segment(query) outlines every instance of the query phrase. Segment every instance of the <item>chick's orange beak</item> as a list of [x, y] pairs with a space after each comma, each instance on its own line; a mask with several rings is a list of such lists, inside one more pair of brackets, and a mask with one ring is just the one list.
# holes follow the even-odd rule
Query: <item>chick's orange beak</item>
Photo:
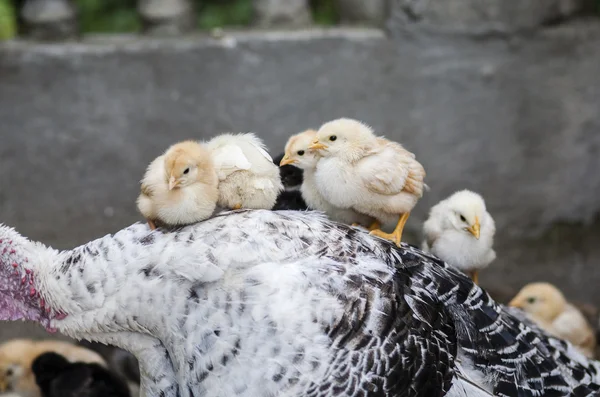
[[177, 181], [175, 177], [173, 176], [171, 176], [169, 180], [168, 186], [169, 190], [173, 190], [177, 185]]
[[279, 165], [282, 166], [296, 163], [298, 161], [295, 159], [290, 158], [288, 154], [285, 154], [281, 161]]
[[327, 149], [327, 146], [322, 143], [317, 139], [315, 139], [308, 148], [311, 150], [320, 150]]
[[480, 237], [480, 224], [478, 219], [476, 216], [475, 221], [475, 223], [471, 226], [466, 229], [477, 239], [481, 238]]
[[522, 301], [516, 297], [509, 302], [508, 306], [517, 308], [521, 308], [522, 310], [523, 306]]

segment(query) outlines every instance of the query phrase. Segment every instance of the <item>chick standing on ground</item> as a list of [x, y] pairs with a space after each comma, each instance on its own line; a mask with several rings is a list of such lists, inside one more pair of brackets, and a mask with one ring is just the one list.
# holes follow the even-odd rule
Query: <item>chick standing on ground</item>
[[551, 284], [541, 282], [528, 284], [514, 297], [509, 306], [520, 308], [539, 326], [553, 336], [569, 341], [583, 353], [587, 358], [593, 358], [596, 344], [595, 335], [591, 327], [581, 312], [567, 301], [561, 291]]
[[219, 181], [218, 192], [219, 192], [218, 205], [223, 208], [238, 209], [242, 208], [253, 209], [272, 209], [276, 202], [278, 195], [283, 189], [279, 169], [266, 150], [262, 141], [252, 133], [243, 134], [222, 134], [207, 142], [207, 147], [211, 152]]
[[[339, 119], [324, 124], [319, 130], [315, 139], [308, 149], [315, 150], [323, 157], [318, 162], [315, 177], [317, 188], [327, 201], [340, 208], [350, 208], [358, 212], [372, 216], [376, 221], [370, 228], [373, 235], [389, 239], [400, 245], [403, 229], [411, 211], [423, 194], [425, 170], [412, 153], [403, 148], [400, 144], [375, 136], [371, 128], [358, 121], [350, 119]], [[381, 224], [386, 225], [392, 222], [396, 225], [391, 235], [380, 230]]]
[[40, 397], [40, 391], [37, 385], [31, 366], [36, 357], [45, 352], [54, 352], [59, 353], [72, 362], [77, 361], [91, 363], [95, 363], [105, 366], [104, 360], [96, 353], [87, 349], [66, 342], [47, 340], [49, 341], [37, 341], [25, 339], [15, 339], [0, 345], [0, 393], [11, 391], [16, 393], [22, 397]]
[[486, 267], [496, 258], [496, 254], [492, 247], [495, 231], [495, 222], [487, 210], [483, 199], [479, 194], [466, 190], [455, 193], [446, 199], [435, 205], [430, 211], [429, 217], [424, 224], [424, 233], [425, 239], [422, 244], [422, 249], [433, 254], [452, 266], [470, 275], [474, 282], [478, 283], [478, 271]]
[[138, 209], [147, 220], [152, 229], [156, 229], [156, 221], [169, 225], [183, 225], [198, 222], [209, 218], [213, 213], [216, 207], [218, 196], [218, 181], [217, 176], [210, 153], [202, 144], [192, 141], [185, 141], [173, 145], [162, 155], [155, 159], [148, 167], [141, 184], [141, 192], [137, 201]]
[[293, 164], [304, 171], [302, 184], [300, 188], [301, 194], [308, 206], [311, 209], [325, 212], [329, 218], [335, 221], [348, 224], [360, 224], [368, 227], [373, 223], [374, 219], [366, 215], [357, 212], [350, 208], [340, 208], [336, 207], [327, 201], [319, 192], [316, 185], [315, 176], [316, 167], [318, 160], [318, 156], [315, 152], [308, 149], [311, 143], [316, 137], [317, 131], [313, 130], [307, 130], [291, 137], [288, 141], [285, 147], [285, 154], [280, 164], [281, 166]]

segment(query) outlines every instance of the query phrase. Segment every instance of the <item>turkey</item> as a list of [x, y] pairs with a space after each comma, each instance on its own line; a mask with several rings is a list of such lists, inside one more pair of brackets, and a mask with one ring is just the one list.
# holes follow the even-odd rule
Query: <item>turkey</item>
[[59, 251], [25, 239], [10, 227], [0, 226], [0, 320], [34, 319], [50, 331], [59, 331], [69, 336], [111, 344], [133, 352], [140, 362], [143, 395], [152, 397], [233, 396], [471, 396], [599, 396], [599, 363], [586, 359], [568, 343], [551, 337], [523, 318], [522, 313], [497, 304], [466, 276], [406, 243], [400, 247], [355, 228], [332, 222], [321, 214], [290, 211], [244, 210], [223, 213], [203, 222], [170, 230], [151, 230], [141, 222], [69, 251]]

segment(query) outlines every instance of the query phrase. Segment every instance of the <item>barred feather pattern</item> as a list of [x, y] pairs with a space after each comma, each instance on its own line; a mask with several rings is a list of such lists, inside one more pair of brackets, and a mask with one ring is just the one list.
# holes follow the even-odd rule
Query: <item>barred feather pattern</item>
[[355, 396], [588, 396], [599, 395], [599, 364], [580, 355], [568, 343], [552, 338], [513, 311], [497, 304], [466, 276], [410, 245], [397, 246], [358, 229], [329, 221], [323, 214], [311, 212], [247, 210], [223, 213], [198, 224], [175, 229], [150, 231], [145, 224], [136, 224], [75, 249], [58, 253], [51, 249], [34, 272], [47, 303], [68, 313], [64, 320], [54, 320], [52, 324], [67, 335], [113, 344], [135, 353], [141, 363], [143, 388], [147, 396], [168, 397], [219, 396], [308, 396], [312, 397]]

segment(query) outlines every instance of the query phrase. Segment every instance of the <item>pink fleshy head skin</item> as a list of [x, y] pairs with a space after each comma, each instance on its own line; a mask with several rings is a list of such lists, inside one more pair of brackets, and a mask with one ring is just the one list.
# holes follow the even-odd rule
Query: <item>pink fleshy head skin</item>
[[41, 296], [35, 285], [35, 275], [31, 269], [24, 266], [29, 261], [26, 256], [12, 240], [6, 239], [0, 239], [0, 320], [28, 320], [38, 322], [50, 332], [56, 332], [55, 328], [50, 325], [52, 319], [64, 319], [67, 315], [61, 311], [53, 310]]

